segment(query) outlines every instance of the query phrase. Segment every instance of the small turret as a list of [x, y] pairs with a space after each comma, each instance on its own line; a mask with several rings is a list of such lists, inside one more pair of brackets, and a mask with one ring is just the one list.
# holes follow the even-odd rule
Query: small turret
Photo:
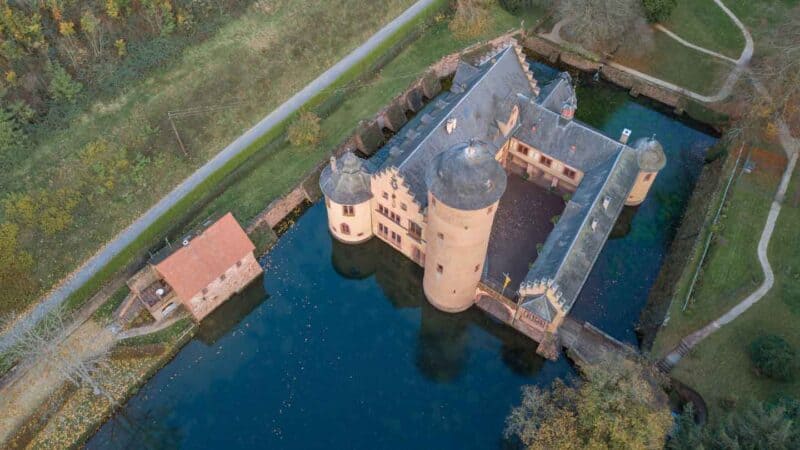
[[635, 183], [625, 203], [627, 206], [636, 206], [642, 203], [645, 199], [659, 171], [665, 167], [666, 163], [666, 156], [662, 145], [653, 137], [651, 138], [640, 138], [634, 143], [633, 147], [637, 154], [637, 160], [639, 167], [639, 172]]
[[364, 167], [361, 159], [357, 157], [351, 152], [347, 152], [338, 160], [332, 156], [329, 165], [321, 172], [319, 184], [322, 192], [325, 197], [329, 223], [329, 228], [336, 239], [346, 243], [355, 243], [364, 241], [372, 237], [370, 202], [372, 197], [371, 188], [371, 175]]

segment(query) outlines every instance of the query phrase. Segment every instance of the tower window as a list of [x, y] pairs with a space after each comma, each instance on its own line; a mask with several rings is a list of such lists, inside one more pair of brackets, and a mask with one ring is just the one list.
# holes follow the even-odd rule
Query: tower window
[[340, 227], [341, 231], [342, 234], [349, 235], [350, 233], [350, 229], [348, 224], [344, 223], [342, 223]]
[[480, 269], [480, 264], [476, 264], [478, 265], [475, 265], [475, 267], [474, 271], [477, 273]]
[[553, 160], [543, 155], [541, 155], [539, 160], [542, 165], [549, 168], [550, 167], [552, 166]]
[[401, 210], [405, 211], [407, 210], [407, 206], [406, 204], [401, 202], [400, 205]]
[[442, 265], [441, 264], [437, 264], [436, 271], [437, 269], [437, 273], [442, 274], [444, 269]]
[[350, 205], [343, 205], [343, 215], [346, 216], [354, 216], [354, 206]]
[[444, 238], [444, 237], [443, 233], [439, 232], [438, 234], [437, 232], [437, 236], [439, 240], [443, 240]]
[[644, 177], [643, 181], [644, 180], [646, 182], [651, 180], [652, 178], [652, 173], [647, 173]]
[[389, 199], [389, 197], [388, 193], [384, 191], [382, 194], [382, 197], [385, 199]]
[[527, 156], [529, 153], [529, 148], [521, 144], [517, 144], [517, 152], [523, 155]]
[[573, 179], [575, 178], [577, 174], [575, 170], [565, 167], [564, 167], [563, 171], [562, 171], [565, 176], [569, 178]]

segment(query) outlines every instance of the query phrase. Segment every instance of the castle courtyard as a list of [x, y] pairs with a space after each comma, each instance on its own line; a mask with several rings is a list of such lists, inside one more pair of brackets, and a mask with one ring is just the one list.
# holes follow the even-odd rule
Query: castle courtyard
[[506, 190], [500, 200], [494, 223], [492, 228], [487, 256], [487, 266], [482, 280], [491, 284], [503, 286], [504, 274], [508, 274], [511, 280], [506, 289], [507, 296], [515, 293], [537, 256], [537, 244], [543, 244], [554, 227], [551, 218], [562, 213], [566, 203], [557, 191], [551, 192], [516, 175], [509, 175]]

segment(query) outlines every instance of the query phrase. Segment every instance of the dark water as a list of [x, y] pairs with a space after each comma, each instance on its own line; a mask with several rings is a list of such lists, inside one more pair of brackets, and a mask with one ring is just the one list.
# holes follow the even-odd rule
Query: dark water
[[[546, 383], [572, 373], [567, 361], [546, 362], [534, 355], [535, 344], [473, 309], [458, 315], [441, 314], [427, 304], [421, 290], [421, 269], [376, 240], [358, 247], [337, 244], [328, 236], [324, 207], [317, 203], [289, 230], [263, 262], [266, 269], [264, 281], [208, 318], [199, 334], [124, 407], [88, 444], [89, 448], [382, 448], [501, 448], [504, 417], [518, 400], [521, 385]], [[660, 266], [700, 168], [704, 151], [715, 139], [636, 102], [617, 90], [594, 86], [579, 90], [579, 117], [615, 137], [625, 126], [634, 130], [634, 138], [655, 133], [665, 146], [669, 161], [647, 201], [640, 208], [627, 210], [625, 218], [603, 252], [573, 312], [620, 338], [633, 342], [633, 327]]]

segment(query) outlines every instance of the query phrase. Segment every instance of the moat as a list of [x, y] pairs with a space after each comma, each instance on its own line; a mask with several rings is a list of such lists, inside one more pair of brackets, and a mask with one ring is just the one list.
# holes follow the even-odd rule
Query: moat
[[[88, 448], [432, 448], [437, 447], [500, 448], [504, 418], [519, 399], [521, 385], [544, 384], [573, 372], [565, 357], [551, 363], [535, 355], [535, 343], [474, 308], [457, 315], [441, 313], [428, 304], [422, 292], [422, 269], [376, 239], [357, 247], [334, 243], [328, 232], [324, 205], [320, 202], [311, 207], [261, 261], [265, 269], [264, 282], [232, 300], [204, 323], [197, 337], [157, 374], [88, 442]], [[588, 321], [621, 340], [635, 344], [634, 326], [662, 263], [702, 165], [705, 151], [716, 139], [607, 85], [580, 86], [577, 117], [616, 138], [624, 127], [634, 130], [634, 137], [656, 135], [667, 151], [668, 164], [658, 177], [646, 201], [639, 207], [626, 209], [601, 254], [571, 314]], [[535, 65], [536, 76], [553, 76], [544, 66]]]

